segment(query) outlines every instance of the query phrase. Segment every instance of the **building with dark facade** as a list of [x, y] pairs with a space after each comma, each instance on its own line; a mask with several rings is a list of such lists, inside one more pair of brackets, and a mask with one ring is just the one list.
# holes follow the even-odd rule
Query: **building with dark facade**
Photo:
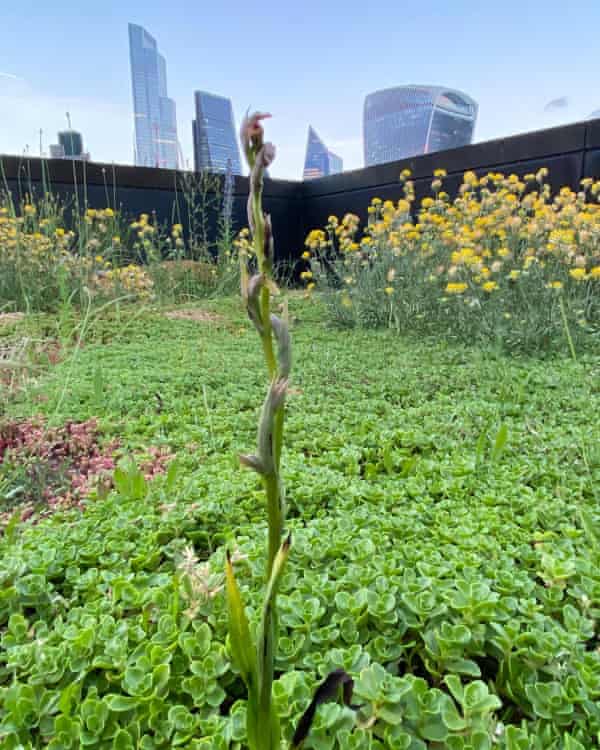
[[166, 62], [163, 56], [159, 54], [156, 41], [143, 27], [129, 23], [129, 41], [135, 132], [135, 164], [141, 166], [160, 167], [174, 169], [178, 167], [178, 146], [175, 102], [167, 96], [167, 86]]
[[376, 91], [365, 98], [363, 120], [363, 141], [365, 166], [369, 166], [471, 144], [478, 111], [478, 103], [462, 92], [438, 86], [403, 86]]
[[84, 161], [89, 161], [90, 157], [89, 153], [84, 151], [84, 147], [82, 134], [74, 130], [71, 129], [58, 132], [58, 144], [50, 144], [50, 158], [60, 158]]
[[309, 126], [308, 137], [305, 159], [303, 174], [303, 179], [308, 180], [343, 172], [343, 160], [327, 148], [311, 125]]
[[220, 172], [224, 173], [229, 170], [234, 175], [242, 174], [240, 155], [232, 105], [231, 101], [227, 98], [202, 91], [195, 91], [195, 118], [192, 124], [193, 128], [194, 162], [196, 171], [208, 170], [212, 172]]

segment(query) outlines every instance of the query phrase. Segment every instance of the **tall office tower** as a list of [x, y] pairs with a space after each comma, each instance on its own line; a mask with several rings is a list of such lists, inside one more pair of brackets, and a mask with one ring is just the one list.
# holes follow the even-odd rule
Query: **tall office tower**
[[343, 172], [343, 161], [340, 157], [329, 151], [312, 126], [309, 126], [308, 137], [305, 159], [303, 174], [303, 180], [308, 180]]
[[195, 118], [193, 122], [194, 161], [196, 172], [205, 170], [226, 173], [230, 161], [230, 169], [233, 175], [241, 175], [241, 163], [232, 105], [231, 101], [227, 98], [202, 91], [195, 91]]
[[471, 144], [479, 105], [474, 100], [462, 92], [437, 86], [404, 86], [377, 91], [367, 96], [364, 103], [363, 138], [365, 167], [406, 158], [418, 155]]
[[58, 133], [58, 144], [50, 144], [50, 158], [59, 158], [86, 161], [90, 160], [90, 154], [84, 151], [83, 138], [81, 133], [77, 131], [69, 129]]
[[159, 167], [173, 169], [178, 167], [178, 153], [176, 111], [175, 102], [167, 96], [167, 86], [166, 63], [164, 58], [158, 51], [156, 41], [143, 27], [129, 23], [129, 40], [133, 103], [135, 126], [135, 164], [139, 166]]

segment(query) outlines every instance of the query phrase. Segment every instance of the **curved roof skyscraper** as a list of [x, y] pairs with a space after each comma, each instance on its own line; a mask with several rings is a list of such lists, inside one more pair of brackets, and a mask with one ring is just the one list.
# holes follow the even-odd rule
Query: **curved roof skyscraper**
[[419, 86], [415, 85], [390, 88], [371, 93], [365, 98], [363, 120], [363, 137], [365, 166], [373, 165], [470, 144], [472, 140], [478, 109], [477, 103], [469, 96], [459, 91], [439, 86]]

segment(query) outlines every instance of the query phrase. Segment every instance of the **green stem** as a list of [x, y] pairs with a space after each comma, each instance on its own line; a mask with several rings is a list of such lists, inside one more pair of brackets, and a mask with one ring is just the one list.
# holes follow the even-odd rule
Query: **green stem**
[[263, 322], [264, 332], [261, 337], [269, 378], [271, 381], [275, 377], [277, 369], [277, 363], [274, 351], [271, 322], [270, 317], [270, 293], [268, 288], [264, 287], [261, 291], [261, 319]]
[[573, 361], [577, 362], [577, 357], [574, 345], [569, 326], [565, 308], [564, 303], [564, 299], [561, 293], [559, 300], [559, 305], [566, 336]]
[[272, 474], [264, 477], [264, 482], [267, 499], [268, 527], [268, 549], [267, 572], [267, 581], [271, 574], [274, 560], [281, 544], [281, 537], [283, 530], [283, 518], [279, 482], [276, 474]]

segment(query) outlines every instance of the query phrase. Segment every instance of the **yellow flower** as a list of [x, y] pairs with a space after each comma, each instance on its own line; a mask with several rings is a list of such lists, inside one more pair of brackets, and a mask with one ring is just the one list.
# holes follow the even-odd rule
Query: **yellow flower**
[[314, 282], [310, 282], [306, 287], [307, 291], [311, 291], [315, 288], [315, 284]]
[[310, 252], [306, 251], [305, 250], [302, 254], [302, 258], [306, 260], [310, 259], [311, 255]]
[[447, 284], [445, 291], [450, 294], [462, 294], [467, 290], [468, 286], [465, 282], [452, 282]]
[[309, 270], [305, 271], [304, 271], [300, 274], [300, 278], [303, 279], [311, 279], [313, 275], [311, 271]]
[[394, 290], [395, 289], [391, 286], [387, 286], [384, 291], [385, 291], [386, 295], [390, 296], [391, 295], [393, 294]]
[[497, 282], [493, 281], [486, 281], [482, 286], [482, 288], [485, 292], [490, 293], [498, 288], [498, 286]]
[[600, 266], [596, 266], [591, 269], [590, 274], [590, 278], [595, 279], [600, 279]]
[[110, 208], [106, 208], [104, 211], [104, 216], [108, 218], [110, 218], [114, 217], [114, 211]]
[[430, 208], [434, 205], [434, 201], [431, 197], [426, 197], [422, 199], [421, 204], [424, 209], [428, 209]]
[[519, 277], [521, 272], [518, 270], [512, 270], [508, 275], [510, 280], [517, 280]]
[[410, 178], [412, 173], [410, 169], [404, 169], [400, 174], [400, 180], [406, 180]]
[[55, 236], [59, 238], [64, 236], [65, 234], [65, 230], [62, 228], [56, 228], [55, 232]]
[[585, 280], [588, 277], [584, 268], [574, 268], [569, 271], [570, 276], [577, 281]]
[[546, 285], [547, 287], [548, 288], [557, 289], [559, 290], [563, 288], [563, 283], [560, 281], [556, 280], [550, 282]]
[[445, 169], [439, 168], [434, 171], [434, 176], [437, 178], [443, 178], [447, 176], [447, 172]]

